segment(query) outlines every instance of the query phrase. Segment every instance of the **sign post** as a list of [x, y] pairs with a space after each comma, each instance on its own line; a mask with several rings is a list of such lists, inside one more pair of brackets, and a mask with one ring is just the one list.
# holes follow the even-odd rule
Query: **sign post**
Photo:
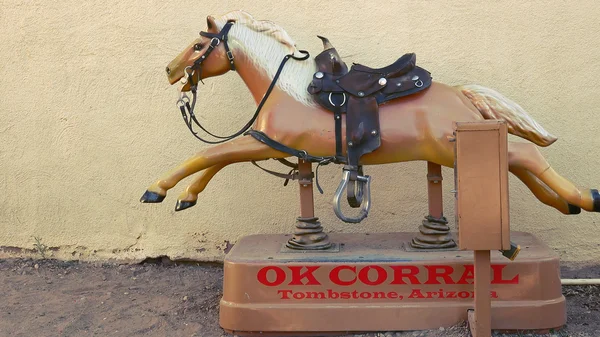
[[459, 246], [461, 250], [474, 250], [474, 267], [475, 271], [474, 290], [474, 310], [469, 310], [468, 318], [472, 336], [477, 337], [491, 337], [491, 299], [490, 295], [491, 265], [490, 250], [510, 250], [510, 237], [508, 199], [508, 172], [507, 127], [505, 123], [497, 121], [486, 121], [473, 123], [456, 123], [455, 134], [456, 219], [459, 232]]

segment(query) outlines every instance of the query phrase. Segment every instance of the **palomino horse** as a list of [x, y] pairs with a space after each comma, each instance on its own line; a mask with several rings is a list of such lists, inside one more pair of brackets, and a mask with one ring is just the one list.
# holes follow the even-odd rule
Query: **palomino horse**
[[[311, 155], [325, 157], [334, 155], [336, 143], [332, 113], [318, 106], [306, 89], [317, 69], [314, 59], [301, 60], [301, 53], [284, 30], [272, 22], [255, 20], [245, 12], [235, 11], [218, 18], [208, 16], [207, 29], [167, 66], [169, 82], [173, 84], [185, 77], [189, 79], [181, 89], [182, 93], [191, 90], [202, 79], [221, 75], [233, 69], [241, 76], [260, 108], [252, 128], [262, 132], [272, 139], [294, 149], [302, 150]], [[434, 82], [429, 88], [412, 95], [395, 99], [381, 106], [379, 110], [381, 145], [377, 150], [361, 157], [361, 164], [369, 165], [418, 160], [424, 160], [452, 168], [454, 164], [453, 144], [449, 141], [453, 136], [453, 122], [464, 122], [494, 119], [505, 121], [511, 134], [524, 138], [540, 146], [548, 146], [556, 140], [538, 124], [518, 105], [493, 90], [476, 85], [452, 86]], [[181, 210], [195, 205], [199, 193], [203, 191], [212, 177], [225, 166], [233, 163], [290, 157], [290, 154], [278, 151], [246, 134], [200, 152], [165, 174], [150, 186], [142, 198], [141, 202], [161, 202], [172, 187], [189, 175], [202, 171], [178, 198], [176, 210]], [[533, 143], [509, 142], [509, 170], [523, 181], [539, 200], [565, 214], [577, 214], [582, 210], [600, 212], [600, 195], [596, 189], [580, 190], [553, 170]], [[282, 69], [278, 68], [286, 55], [295, 55]], [[271, 85], [276, 76], [280, 77], [275, 87]], [[226, 25], [228, 32], [221, 34]], [[261, 103], [263, 96], [269, 97]]]

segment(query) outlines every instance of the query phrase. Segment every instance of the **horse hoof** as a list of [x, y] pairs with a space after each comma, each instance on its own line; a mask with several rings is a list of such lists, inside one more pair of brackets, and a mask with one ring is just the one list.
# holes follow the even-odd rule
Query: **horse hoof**
[[186, 201], [178, 200], [175, 209], [175, 211], [179, 211], [184, 210], [193, 206], [196, 205], [196, 201]]
[[159, 203], [163, 201], [165, 197], [166, 196], [159, 195], [158, 193], [149, 191], [147, 190], [140, 199], [140, 202], [145, 203]]
[[581, 208], [577, 206], [570, 204], [568, 204], [569, 214], [571, 215], [580, 214], [581, 212]]
[[600, 212], [600, 194], [598, 190], [597, 189], [593, 189], [592, 188], [591, 193], [593, 200], [593, 211], [596, 212]]

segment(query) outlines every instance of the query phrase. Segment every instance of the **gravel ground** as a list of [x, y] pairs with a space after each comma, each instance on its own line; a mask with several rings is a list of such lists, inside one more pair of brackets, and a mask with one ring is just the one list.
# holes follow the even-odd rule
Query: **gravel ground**
[[[166, 259], [136, 265], [98, 264], [49, 260], [33, 260], [12, 259], [0, 261], [0, 332], [0, 336], [202, 336], [211, 337], [230, 336], [218, 326], [218, 305], [222, 291], [222, 266], [217, 264], [174, 263]], [[600, 337], [600, 287], [596, 286], [563, 287], [563, 293], [567, 299], [568, 325], [560, 331], [550, 331], [545, 334], [533, 334], [527, 331], [506, 333], [494, 332], [493, 336]], [[382, 337], [421, 336], [469, 336], [465, 323], [453, 327], [434, 330], [353, 334], [345, 336]], [[563, 275], [570, 277], [585, 277], [599, 274], [600, 266], [589, 269], [563, 270]]]

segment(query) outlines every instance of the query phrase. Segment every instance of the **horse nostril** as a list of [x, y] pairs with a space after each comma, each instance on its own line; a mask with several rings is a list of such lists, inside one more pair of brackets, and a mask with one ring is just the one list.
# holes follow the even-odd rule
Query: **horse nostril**
[[168, 67], [166, 67], [166, 72], [169, 76], [171, 72], [171, 69]]

